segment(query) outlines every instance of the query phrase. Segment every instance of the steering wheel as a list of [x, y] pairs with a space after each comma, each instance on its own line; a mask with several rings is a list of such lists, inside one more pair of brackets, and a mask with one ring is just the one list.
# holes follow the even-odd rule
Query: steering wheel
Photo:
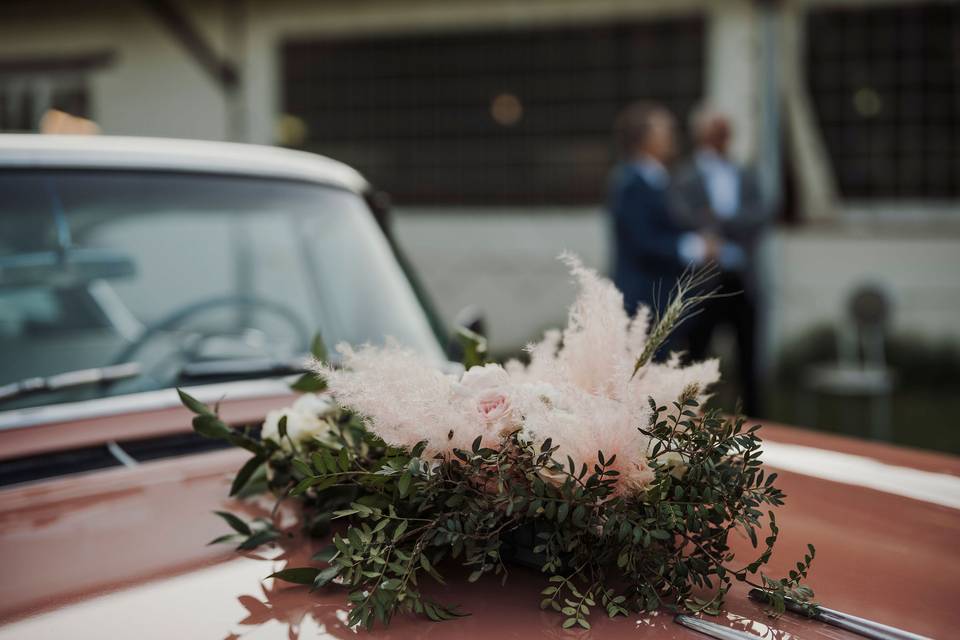
[[307, 345], [310, 340], [310, 332], [295, 312], [285, 305], [262, 297], [252, 296], [233, 295], [206, 299], [181, 307], [158, 321], [146, 327], [136, 340], [121, 350], [113, 360], [114, 365], [129, 362], [137, 352], [161, 333], [177, 329], [192, 317], [212, 309], [223, 307], [247, 308], [252, 310], [266, 312], [281, 319], [292, 328], [300, 344]]

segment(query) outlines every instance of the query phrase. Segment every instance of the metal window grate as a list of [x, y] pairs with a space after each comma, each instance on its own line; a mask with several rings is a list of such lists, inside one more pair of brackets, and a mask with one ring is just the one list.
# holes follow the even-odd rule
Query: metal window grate
[[333, 39], [289, 40], [282, 48], [284, 110], [302, 125], [304, 147], [349, 162], [402, 203], [450, 203], [495, 204], [596, 202], [601, 199], [611, 160], [611, 126], [618, 109], [639, 98], [662, 101], [683, 119], [702, 93], [704, 25], [701, 17], [684, 17], [627, 24]]
[[909, 6], [816, 9], [809, 13], [807, 23], [807, 80], [842, 196], [853, 198], [955, 198], [960, 196], [960, 4], [936, 2]]

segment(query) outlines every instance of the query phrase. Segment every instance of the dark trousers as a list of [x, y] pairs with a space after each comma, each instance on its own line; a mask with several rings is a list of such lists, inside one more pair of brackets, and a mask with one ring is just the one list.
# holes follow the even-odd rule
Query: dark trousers
[[755, 300], [746, 293], [742, 276], [736, 273], [724, 272], [720, 278], [720, 297], [706, 301], [701, 312], [690, 320], [685, 332], [689, 357], [693, 361], [699, 361], [708, 357], [708, 347], [714, 332], [720, 326], [731, 326], [734, 332], [737, 353], [739, 390], [744, 412], [747, 416], [757, 417], [761, 415], [762, 409], [759, 398], [757, 374], [757, 348], [758, 308]]

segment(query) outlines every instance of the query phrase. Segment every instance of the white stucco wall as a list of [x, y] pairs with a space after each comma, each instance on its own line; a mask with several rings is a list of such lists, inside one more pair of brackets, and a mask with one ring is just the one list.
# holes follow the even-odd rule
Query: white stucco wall
[[607, 230], [600, 212], [578, 209], [539, 210], [534, 215], [520, 210], [432, 210], [404, 209], [397, 212], [395, 223], [397, 236], [447, 320], [452, 320], [460, 309], [475, 303], [485, 312], [493, 349], [511, 349], [524, 345], [547, 328], [560, 325], [576, 291], [565, 267], [556, 257], [566, 249], [579, 255], [588, 266], [606, 271]]
[[[605, 270], [608, 253], [606, 220], [601, 210], [577, 209], [499, 210], [495, 212], [467, 210], [446, 211], [407, 209], [399, 211], [395, 222], [398, 236], [448, 321], [465, 305], [478, 304], [486, 313], [494, 349], [512, 350], [539, 336], [544, 328], [561, 325], [575, 290], [563, 266], [554, 259], [563, 249], [578, 253], [587, 265]], [[770, 274], [768, 347], [774, 355], [778, 347], [816, 324], [840, 320], [850, 291], [859, 284], [877, 283], [887, 290], [893, 303], [893, 331], [960, 340], [960, 234], [956, 231], [893, 223], [884, 232], [864, 234], [857, 224], [793, 230], [781, 228], [772, 234], [768, 253]]]

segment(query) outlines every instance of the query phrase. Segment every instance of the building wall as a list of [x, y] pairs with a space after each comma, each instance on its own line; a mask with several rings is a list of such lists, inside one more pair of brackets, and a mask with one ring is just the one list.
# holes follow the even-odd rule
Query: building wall
[[[216, 139], [241, 136], [251, 142], [272, 144], [280, 111], [278, 44], [286, 36], [311, 34], [388, 33], [548, 23], [563, 24], [703, 11], [709, 17], [705, 96], [730, 112], [737, 128], [736, 157], [745, 160], [756, 157], [759, 131], [759, 23], [756, 4], [747, 0], [676, 0], [668, 4], [657, 0], [546, 0], [469, 2], [465, 0], [352, 1], [342, 0], [248, 0], [242, 8], [246, 29], [239, 43], [227, 41], [225, 3], [180, 0], [179, 4], [219, 54], [236, 60], [244, 79], [238, 104], [232, 106], [214, 81], [140, 3], [100, 0], [81, 3], [39, 0], [9, 4], [0, 9], [0, 59], [109, 50], [117, 54], [113, 65], [91, 75], [93, 115], [106, 133]], [[784, 3], [779, 30], [784, 125], [793, 141], [790, 155], [800, 196], [801, 216], [817, 223], [776, 230], [768, 246], [771, 323], [768, 345], [773, 349], [812, 324], [837, 318], [850, 287], [863, 280], [877, 280], [889, 287], [896, 305], [895, 325], [903, 331], [960, 337], [960, 203], [921, 204], [904, 202], [862, 204], [840, 202], [831, 183], [830, 166], [804, 94], [802, 68], [802, 11], [808, 4], [864, 4], [863, 0], [791, 0]], [[596, 209], [463, 209], [427, 210], [410, 207], [397, 213], [398, 234], [448, 319], [466, 303], [478, 303], [488, 311], [495, 347], [514, 348], [561, 321], [573, 291], [563, 269], [553, 258], [564, 248], [579, 252], [588, 264], [602, 268], [607, 263], [605, 219]], [[242, 115], [241, 126], [230, 126], [231, 108]]]
[[[777, 229], [767, 243], [769, 331], [765, 337], [768, 354], [812, 325], [839, 320], [851, 288], [865, 281], [881, 282], [888, 288], [895, 305], [896, 330], [960, 338], [960, 283], [944, 274], [960, 273], [960, 220], [953, 219], [960, 203], [921, 204], [914, 202], [868, 204], [848, 203], [838, 200], [829, 162], [803, 87], [803, 10], [810, 5], [873, 5], [869, 0], [794, 0], [784, 3], [778, 23], [779, 67], [785, 110], [783, 125], [797, 142], [789, 149], [804, 218], [822, 220], [815, 225]], [[759, 89], [760, 23], [755, 3], [739, 0], [720, 3], [692, 0], [667, 3], [644, 0], [485, 2], [322, 3], [291, 1], [261, 6], [249, 62], [259, 71], [250, 75], [251, 134], [266, 143], [273, 131], [267, 114], [278, 114], [275, 42], [290, 35], [429, 31], [522, 24], [584, 22], [703, 11], [708, 18], [705, 96], [731, 114], [737, 131], [734, 155], [743, 161], [757, 158], [760, 121]], [[486, 309], [495, 348], [513, 349], [562, 321], [574, 289], [556, 255], [565, 248], [579, 253], [589, 265], [604, 269], [608, 261], [606, 221], [601, 210], [586, 208], [407, 208], [397, 212], [397, 232], [448, 320], [469, 303]]]
[[[222, 140], [227, 138], [226, 102], [218, 87], [143, 7], [142, 3], [92, 1], [79, 3], [41, 2], [12, 2], [0, 8], [0, 59], [11, 60], [88, 54], [92, 52], [109, 51], [114, 53], [113, 63], [89, 76], [93, 116], [106, 134], [176, 137]], [[197, 12], [200, 26], [213, 23], [209, 11]], [[211, 27], [207, 34], [214, 39], [218, 32]]]

